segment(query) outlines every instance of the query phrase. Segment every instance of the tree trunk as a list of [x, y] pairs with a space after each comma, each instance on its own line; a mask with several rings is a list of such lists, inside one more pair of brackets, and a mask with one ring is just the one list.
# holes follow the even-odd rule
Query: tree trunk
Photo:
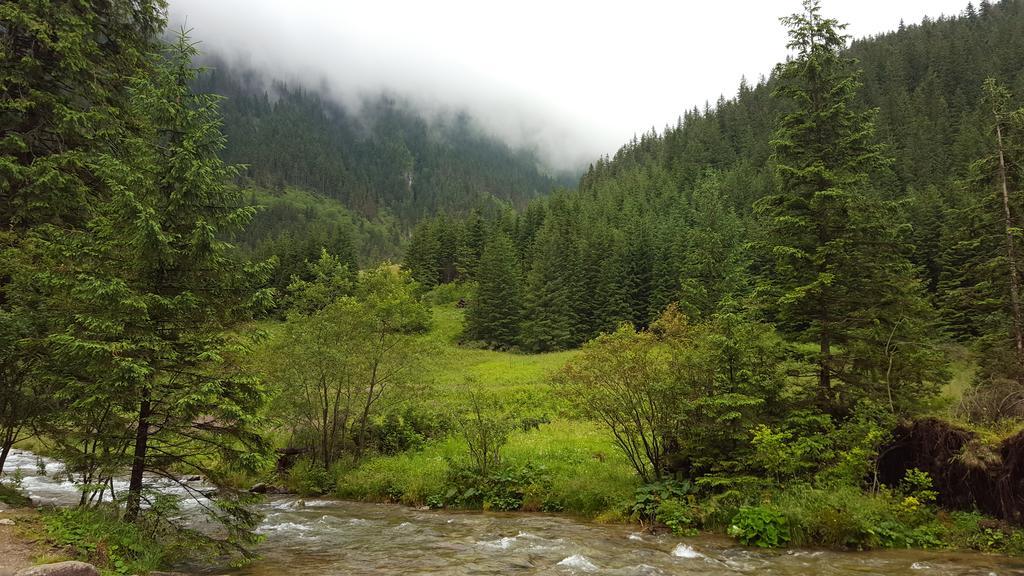
[[378, 372], [384, 351], [385, 347], [385, 339], [386, 333], [382, 330], [379, 338], [378, 351], [374, 358], [369, 388], [359, 424], [358, 442], [356, 447], [355, 458], [355, 462], [361, 459], [365, 446], [367, 422], [374, 398], [375, 389], [377, 384]]
[[2, 446], [0, 444], [0, 476], [3, 476], [3, 467], [17, 436], [17, 430], [11, 428], [5, 429]]
[[822, 329], [823, 333], [819, 336], [819, 351], [820, 355], [819, 362], [819, 391], [823, 404], [823, 408], [827, 410], [831, 413], [834, 409], [835, 400], [832, 393], [830, 362], [831, 364], [831, 340], [828, 331], [828, 325], [827, 321], [823, 323]]
[[138, 424], [135, 441], [133, 460], [129, 483], [125, 518], [129, 521], [136, 520], [141, 508], [141, 503], [143, 476], [146, 465], [146, 455], [148, 446], [149, 428], [149, 419], [151, 415], [151, 390], [147, 385], [143, 392], [143, 397], [140, 404]]
[[1020, 281], [1017, 266], [1015, 242], [1013, 236], [1013, 223], [1010, 202], [1007, 171], [1006, 166], [999, 113], [996, 113], [996, 129], [999, 163], [999, 175], [1001, 183], [1002, 198], [1004, 211], [1008, 264], [1010, 279], [1010, 296], [1012, 313], [1013, 327], [1016, 349], [1018, 381], [1024, 378], [1024, 329], [1022, 325], [1020, 298]]

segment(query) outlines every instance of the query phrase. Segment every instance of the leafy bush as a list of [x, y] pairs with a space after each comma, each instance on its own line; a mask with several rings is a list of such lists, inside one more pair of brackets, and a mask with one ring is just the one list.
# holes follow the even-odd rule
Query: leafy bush
[[377, 453], [391, 455], [421, 448], [426, 442], [432, 439], [442, 438], [454, 427], [449, 415], [440, 411], [420, 408], [418, 404], [409, 404], [398, 410], [390, 412], [372, 421], [367, 432], [369, 444]]
[[902, 493], [909, 498], [912, 498], [924, 505], [929, 505], [934, 503], [938, 494], [933, 488], [933, 483], [929, 474], [916, 468], [913, 468], [906, 471], [903, 479], [900, 483], [899, 488]]
[[497, 396], [482, 390], [471, 380], [467, 380], [464, 391], [467, 401], [460, 423], [462, 435], [466, 442], [469, 457], [475, 473], [481, 477], [488, 477], [501, 466], [501, 450], [506, 445], [513, 426], [513, 420]]
[[691, 507], [683, 501], [675, 499], [671, 499], [660, 502], [656, 514], [656, 520], [666, 526], [675, 534], [681, 536], [691, 536], [696, 534], [695, 518]]
[[546, 495], [550, 494], [550, 478], [546, 468], [529, 464], [519, 467], [506, 465], [492, 470], [486, 475], [482, 474], [474, 467], [450, 465], [445, 493], [432, 501], [451, 506], [489, 510], [512, 511], [526, 508], [547, 511], [558, 511], [561, 507], [557, 501], [547, 499]]
[[728, 531], [730, 535], [737, 538], [743, 545], [753, 545], [765, 548], [774, 548], [787, 544], [791, 539], [788, 521], [786, 517], [778, 511], [763, 507], [743, 507], [734, 517]]
[[629, 513], [634, 517], [643, 521], [655, 520], [662, 504], [666, 502], [681, 499], [692, 493], [693, 489], [692, 485], [686, 481], [680, 482], [669, 480], [642, 485], [636, 489], [633, 500], [629, 507]]

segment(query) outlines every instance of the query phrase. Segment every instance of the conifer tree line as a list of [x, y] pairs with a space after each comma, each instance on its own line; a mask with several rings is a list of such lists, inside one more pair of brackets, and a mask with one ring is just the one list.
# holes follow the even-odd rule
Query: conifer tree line
[[[961, 340], [977, 349], [982, 367], [979, 378], [1006, 398], [1005, 407], [1017, 403], [1022, 376], [1020, 252], [1024, 67], [1017, 55], [1024, 51], [1024, 2], [1010, 0], [968, 6], [959, 16], [929, 21], [849, 44], [839, 24], [821, 16], [816, 1], [807, 4], [804, 16], [784, 20], [791, 29], [807, 28], [812, 40], [792, 39], [793, 58], [755, 86], [742, 82], [736, 97], [685, 114], [676, 125], [648, 133], [590, 167], [576, 190], [562, 190], [517, 212], [427, 220], [416, 227], [404, 262], [425, 286], [460, 280], [476, 283], [467, 314], [466, 338], [498, 347], [539, 351], [572, 348], [627, 321], [643, 329], [672, 302], [693, 320], [738, 310], [771, 324], [803, 350], [816, 369], [820, 405], [834, 414], [856, 403], [850, 391], [872, 387], [893, 406], [942, 380], [943, 361], [933, 346], [938, 339]], [[896, 394], [886, 386], [898, 380], [923, 388]], [[991, 404], [978, 399], [977, 411], [992, 411]]]

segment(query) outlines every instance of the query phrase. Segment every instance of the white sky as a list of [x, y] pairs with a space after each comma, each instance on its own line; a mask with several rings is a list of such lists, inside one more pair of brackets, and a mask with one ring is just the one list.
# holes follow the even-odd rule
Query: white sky
[[[526, 0], [499, 3], [485, 0], [338, 0], [171, 0], [171, 17], [176, 27], [184, 20], [205, 50], [213, 50], [284, 79], [328, 86], [336, 96], [351, 104], [362, 94], [388, 90], [412, 99], [426, 109], [465, 108], [492, 132], [515, 145], [536, 144], [549, 162], [562, 168], [584, 164], [604, 153], [612, 154], [633, 135], [674, 122], [683, 111], [734, 93], [743, 74], [752, 84], [786, 56], [785, 31], [777, 19], [800, 9], [800, 0], [651, 1], [647, 0], [592, 1]], [[823, 14], [849, 24], [848, 32], [857, 38], [895, 29], [903, 18], [908, 24], [962, 11], [968, 0], [823, 0]]]

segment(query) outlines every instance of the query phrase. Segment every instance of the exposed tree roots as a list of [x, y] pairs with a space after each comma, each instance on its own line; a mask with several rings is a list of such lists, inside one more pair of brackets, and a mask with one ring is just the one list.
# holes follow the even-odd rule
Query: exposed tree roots
[[995, 445], [985, 444], [975, 432], [961, 428], [937, 418], [925, 418], [900, 425], [894, 432], [894, 439], [882, 452], [879, 459], [879, 481], [890, 486], [896, 486], [909, 468], [917, 468], [928, 473], [933, 479], [934, 488], [938, 493], [938, 503], [947, 508], [979, 511], [1018, 524], [1024, 523], [1024, 431], [1007, 438]]

